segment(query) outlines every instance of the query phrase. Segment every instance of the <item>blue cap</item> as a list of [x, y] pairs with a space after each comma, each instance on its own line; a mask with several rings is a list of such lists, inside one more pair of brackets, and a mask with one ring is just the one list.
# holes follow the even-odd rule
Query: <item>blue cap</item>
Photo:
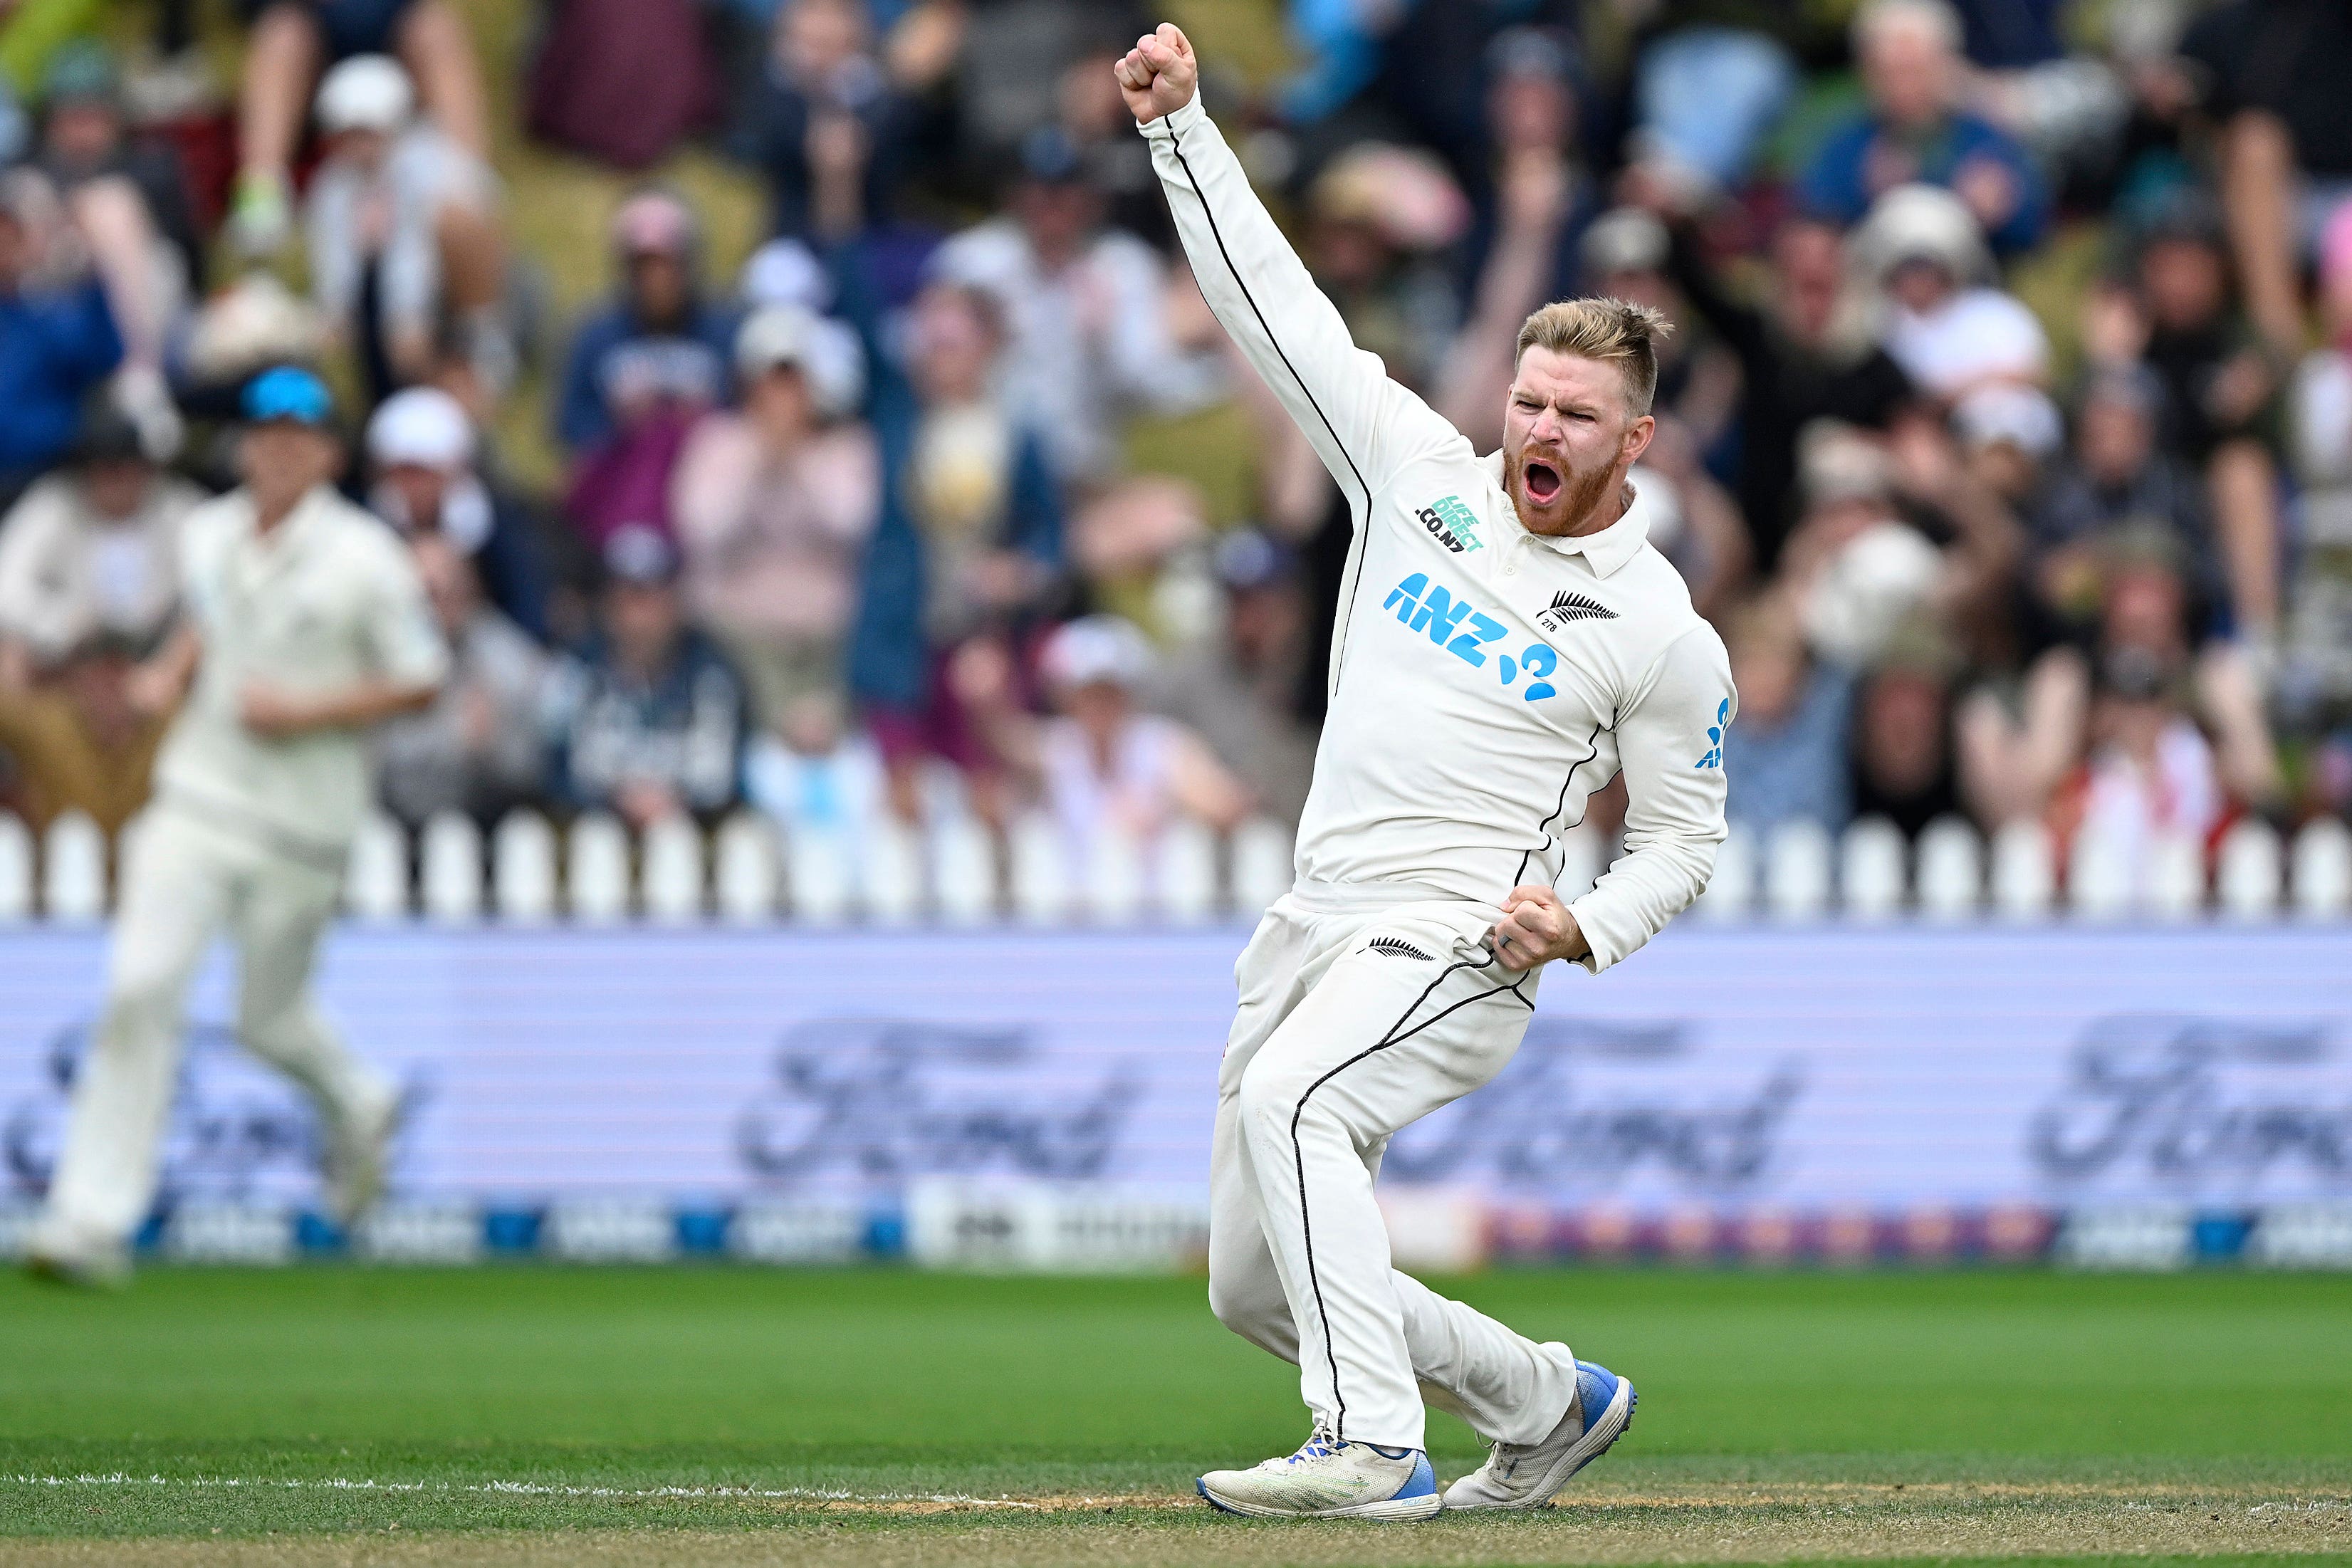
[[246, 418], [255, 423], [285, 419], [318, 428], [328, 425], [333, 411], [332, 396], [323, 381], [314, 373], [295, 365], [279, 365], [260, 374], [246, 385], [241, 402]]

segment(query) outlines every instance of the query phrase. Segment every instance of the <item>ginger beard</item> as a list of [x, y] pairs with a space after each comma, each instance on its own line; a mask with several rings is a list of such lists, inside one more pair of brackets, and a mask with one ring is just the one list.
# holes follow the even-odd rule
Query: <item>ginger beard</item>
[[1523, 527], [1532, 533], [1558, 535], [1593, 512], [1614, 483], [1618, 466], [1613, 460], [1585, 470], [1573, 468], [1565, 452], [1531, 443], [1505, 454], [1505, 486]]

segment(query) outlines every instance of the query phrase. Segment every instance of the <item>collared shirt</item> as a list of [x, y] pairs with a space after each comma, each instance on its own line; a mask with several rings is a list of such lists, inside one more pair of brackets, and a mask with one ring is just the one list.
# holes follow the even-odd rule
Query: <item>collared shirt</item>
[[1205, 299], [1309, 438], [1349, 497], [1356, 526], [1333, 637], [1329, 710], [1299, 835], [1297, 871], [1310, 883], [1417, 883], [1490, 904], [1517, 885], [1558, 877], [1563, 833], [1580, 821], [1587, 797], [1622, 770], [1628, 781], [1627, 853], [1572, 909], [1592, 952], [1585, 965], [1597, 973], [1638, 948], [1704, 889], [1725, 831], [1721, 739], [1736, 703], [1721, 639], [1693, 609], [1681, 577], [1647, 540], [1647, 507], [1637, 493], [1616, 523], [1580, 538], [1530, 535], [1503, 488], [1500, 454], [1480, 458], [1468, 440], [1360, 350], [1250, 188], [1238, 162], [1196, 101], [1144, 129]]
[[257, 530], [252, 499], [243, 489], [208, 502], [188, 517], [182, 541], [184, 605], [204, 649], [194, 687], [165, 742], [157, 765], [158, 794], [310, 858], [338, 861], [370, 803], [368, 736], [360, 730], [331, 729], [276, 739], [256, 735], [240, 720], [241, 697], [256, 684], [297, 696], [328, 694], [373, 679], [431, 687], [444, 679], [449, 658], [414, 564], [396, 536], [383, 522], [321, 485], [266, 535]]
[[176, 476], [160, 476], [150, 484], [132, 514], [117, 520], [96, 513], [77, 477], [59, 472], [37, 482], [0, 522], [0, 633], [22, 638], [43, 663], [60, 662], [92, 637], [110, 636], [145, 645], [160, 636], [172, 619], [180, 591], [179, 536], [185, 519], [205, 499], [202, 491]]

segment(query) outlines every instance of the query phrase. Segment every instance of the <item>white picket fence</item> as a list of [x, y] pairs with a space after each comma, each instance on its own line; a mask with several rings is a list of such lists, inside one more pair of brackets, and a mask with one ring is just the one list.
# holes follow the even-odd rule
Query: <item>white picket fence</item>
[[[819, 832], [789, 835], [770, 819], [746, 812], [707, 833], [681, 819], [634, 837], [616, 817], [593, 813], [562, 827], [527, 810], [509, 816], [488, 836], [463, 816], [436, 816], [412, 837], [388, 817], [371, 820], [353, 847], [344, 900], [352, 919], [373, 922], [548, 924], [688, 923], [1195, 924], [1254, 917], [1291, 884], [1290, 835], [1262, 818], [1221, 839], [1197, 826], [1178, 826], [1150, 847], [1108, 836], [1074, 858], [1056, 825], [1042, 816], [1022, 820], [1002, 843], [967, 815], [919, 830], [888, 821], [853, 839]], [[1696, 913], [1707, 921], [2164, 921], [2352, 918], [2352, 829], [2332, 817], [2307, 824], [2288, 842], [2258, 820], [2235, 825], [2210, 860], [2191, 840], [2126, 846], [2078, 841], [2063, 868], [2050, 836], [2036, 825], [2013, 825], [1987, 839], [1955, 817], [1933, 825], [1913, 847], [1886, 822], [1864, 819], [1836, 838], [1812, 825], [1787, 825], [1759, 839], [1734, 830]], [[110, 868], [121, 849], [79, 813], [59, 817], [37, 841], [20, 820], [0, 813], [0, 922], [89, 923], [111, 910]], [[1614, 848], [1592, 834], [1571, 835], [1560, 887], [1571, 896], [1589, 887]]]

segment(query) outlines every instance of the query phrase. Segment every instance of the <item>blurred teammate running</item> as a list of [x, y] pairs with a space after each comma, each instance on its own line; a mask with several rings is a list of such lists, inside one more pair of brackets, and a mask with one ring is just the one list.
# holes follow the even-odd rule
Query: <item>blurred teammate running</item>
[[128, 1273], [128, 1242], [152, 1202], [161, 1140], [176, 1075], [187, 984], [212, 940], [226, 931], [239, 950], [236, 1032], [245, 1047], [298, 1081], [317, 1102], [325, 1136], [331, 1208], [347, 1224], [376, 1195], [398, 1102], [394, 1086], [346, 1047], [317, 1013], [309, 984], [318, 942], [336, 905], [350, 845], [371, 798], [365, 731], [380, 721], [431, 704], [447, 658], [413, 563], [393, 532], [331, 487], [343, 455], [328, 389], [310, 371], [282, 366], [261, 374], [246, 388], [240, 461], [246, 485], [190, 514], [184, 536], [184, 623], [137, 678], [136, 700], [156, 712], [185, 699], [157, 760], [155, 798], [141, 820], [121, 882], [105, 1011], [77, 1077], [66, 1140], [27, 1257], [36, 1272], [76, 1281], [106, 1281]]

